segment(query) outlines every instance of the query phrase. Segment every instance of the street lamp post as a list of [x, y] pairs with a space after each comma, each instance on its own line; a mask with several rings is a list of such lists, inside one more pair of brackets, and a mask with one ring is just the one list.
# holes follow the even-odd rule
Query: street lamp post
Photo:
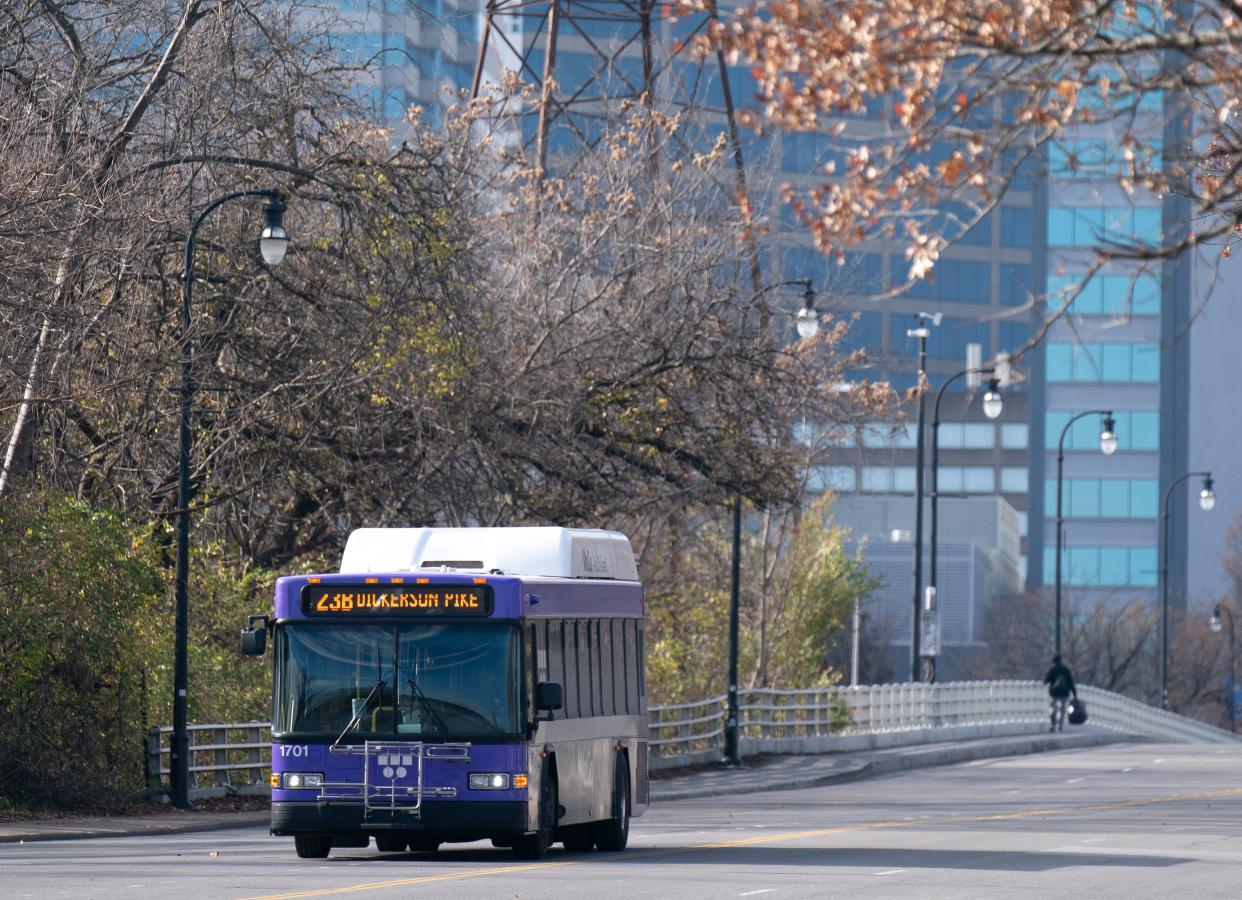
[[188, 641], [188, 604], [190, 471], [191, 432], [190, 419], [193, 390], [192, 371], [191, 308], [195, 236], [198, 229], [209, 214], [225, 203], [245, 197], [265, 197], [266, 224], [261, 232], [259, 242], [261, 255], [268, 265], [277, 265], [283, 260], [289, 240], [281, 219], [286, 208], [281, 200], [279, 191], [272, 189], [252, 189], [229, 193], [210, 202], [192, 222], [186, 241], [183, 274], [183, 301], [181, 321], [180, 354], [178, 493], [175, 589], [175, 635], [173, 725], [170, 776], [173, 804], [179, 808], [189, 808], [188, 673], [187, 653]]
[[[724, 757], [727, 765], [740, 765], [739, 746], [738, 658], [739, 654], [741, 509], [742, 500], [740, 493], [735, 494], [732, 506], [732, 536], [728, 649], [727, 706], [724, 734]], [[799, 285], [804, 288], [803, 306], [795, 316], [795, 325], [800, 338], [811, 338], [819, 331], [819, 322], [814, 303], [815, 295], [811, 278], [786, 280], [762, 287], [756, 297], [782, 286]]]
[[1100, 451], [1106, 455], [1112, 455], [1117, 448], [1117, 439], [1115, 431], [1115, 422], [1111, 410], [1089, 410], [1073, 416], [1066, 422], [1061, 431], [1058, 442], [1056, 493], [1056, 510], [1055, 603], [1054, 646], [1056, 655], [1060, 657], [1062, 650], [1062, 556], [1063, 522], [1062, 505], [1063, 483], [1064, 441], [1073, 423], [1089, 415], [1103, 415], [1103, 429], [1100, 436]]
[[1161, 700], [1163, 709], [1169, 709], [1168, 694], [1168, 669], [1169, 649], [1168, 600], [1169, 508], [1169, 503], [1172, 491], [1181, 483], [1193, 477], [1203, 477], [1203, 484], [1199, 499], [1200, 507], [1205, 511], [1210, 511], [1215, 505], [1214, 483], [1210, 470], [1185, 473], [1172, 481], [1165, 490], [1162, 501], [1162, 555], [1160, 575], [1161, 579], [1162, 610], [1161, 623]]
[[[931, 433], [930, 549], [928, 584], [923, 611], [930, 615], [937, 607], [938, 516], [938, 430], [940, 423], [940, 403], [949, 385], [961, 378], [974, 374], [990, 376], [983, 402], [983, 410], [988, 419], [997, 419], [1003, 411], [1003, 398], [1000, 392], [1000, 382], [995, 376], [996, 366], [988, 365], [968, 368], [949, 377], [938, 390], [933, 407], [933, 419]], [[935, 668], [934, 657], [928, 654], [926, 668], [929, 674], [928, 681], [934, 681]]]
[[1217, 604], [1209, 624], [1212, 632], [1220, 632], [1222, 628], [1221, 616], [1222, 612], [1227, 615], [1229, 622], [1229, 668], [1228, 701], [1228, 715], [1231, 733], [1236, 733], [1235, 695], [1236, 691], [1236, 638], [1234, 618], [1230, 607], [1224, 604]]
[[921, 681], [921, 664], [920, 641], [922, 594], [922, 555], [925, 439], [925, 402], [927, 385], [926, 370], [926, 346], [930, 331], [927, 323], [937, 327], [943, 318], [940, 313], [918, 312], [916, 316], [917, 327], [907, 330], [907, 337], [915, 337], [919, 340], [918, 363], [918, 399], [916, 449], [915, 495], [915, 520], [913, 574], [913, 604], [911, 646], [911, 662], [912, 682]]

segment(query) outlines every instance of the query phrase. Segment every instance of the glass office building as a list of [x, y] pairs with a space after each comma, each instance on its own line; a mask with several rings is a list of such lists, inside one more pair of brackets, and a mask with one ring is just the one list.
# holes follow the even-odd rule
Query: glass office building
[[[1078, 288], [1094, 257], [1091, 247], [1103, 238], [1158, 240], [1166, 229], [1186, 227], [1184, 200], [1127, 195], [1117, 184], [1117, 144], [1107, 125], [1087, 126], [1048, 147], [1040, 172], [1019, 177], [987, 218], [943, 253], [933, 276], [896, 299], [873, 299], [907, 278], [904, 246], [876, 240], [847, 253], [842, 266], [818, 253], [779, 195], [779, 184], [812, 185], [827, 162], [843, 163], [842, 144], [821, 133], [742, 133], [749, 191], [768, 228], [761, 254], [764, 281], [813, 278], [821, 309], [853, 320], [846, 347], [866, 349], [868, 360], [859, 377], [887, 379], [902, 393], [915, 383], [917, 341], [906, 335], [920, 311], [943, 313], [927, 344], [932, 390], [967, 364], [967, 347], [977, 345], [984, 360], [1023, 345], [1046, 309], [1029, 301], [1047, 292], [1053, 305], [1078, 293], [1042, 343], [1016, 366], [1021, 380], [1007, 388], [1002, 418], [990, 421], [981, 413], [979, 393], [960, 382], [946, 397], [940, 434], [940, 489], [947, 500], [1000, 496], [1017, 512], [1019, 568], [1031, 588], [1052, 584], [1057, 440], [1070, 416], [1087, 409], [1113, 409], [1120, 449], [1110, 458], [1098, 453], [1099, 419], [1087, 416], [1065, 436], [1063, 580], [1075, 595], [1089, 598], [1155, 596], [1160, 565], [1160, 487], [1192, 467], [1216, 470], [1220, 509], [1210, 518], [1192, 506], [1197, 490], [1176, 497], [1171, 510], [1170, 581], [1201, 593], [1220, 590], [1225, 582], [1218, 556], [1235, 504], [1221, 448], [1242, 445], [1242, 418], [1226, 409], [1225, 371], [1238, 355], [1228, 340], [1242, 325], [1242, 304], [1204, 301], [1224, 282], [1218, 268], [1233, 264], [1205, 254], [1164, 265], [1110, 264]], [[430, 122], [456, 90], [470, 87], [483, 21], [481, 0], [440, 0], [421, 9], [405, 3], [343, 1], [340, 9], [357, 27], [342, 39], [348, 53], [385, 53], [375, 97], [384, 114], [396, 118], [413, 101], [427, 108]], [[908, 498], [913, 529], [914, 405], [905, 404], [906, 421], [877, 422], [812, 470], [810, 487], [869, 497]], [[628, 42], [635, 25], [610, 18], [609, 4], [596, 4], [560, 35], [556, 76], [563, 94], [591, 82], [580, 101], [641, 83], [641, 46], [629, 45], [601, 70], [599, 52]], [[677, 58], [664, 47], [657, 60], [665, 93], [699, 103], [706, 133], [723, 130], [723, 92], [713, 67]], [[1181, 138], [1166, 98], [1150, 97], [1134, 111], [1156, 150]], [[527, 61], [542, 71], [540, 20], [511, 16], [498, 22], [512, 47], [534, 48]], [[555, 121], [549, 132], [549, 153], [566, 152], [594, 128], [588, 115], [574, 129]], [[753, 104], [756, 87], [746, 65], [729, 68], [735, 104]], [[850, 127], [861, 139], [890, 112], [877, 100]], [[658, 21], [654, 35], [669, 45], [688, 36], [695, 23]], [[516, 68], [518, 55], [502, 51], [485, 63], [486, 76], [497, 81], [501, 67]], [[909, 641], [908, 605], [894, 600], [895, 623], [894, 641]], [[791, 312], [800, 302], [795, 288], [783, 299]], [[530, 140], [532, 119], [523, 121], [519, 140]], [[932, 160], [948, 148], [931, 147]]]

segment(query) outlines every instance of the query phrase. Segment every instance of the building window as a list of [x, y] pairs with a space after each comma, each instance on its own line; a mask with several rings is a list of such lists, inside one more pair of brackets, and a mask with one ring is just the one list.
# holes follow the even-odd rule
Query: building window
[[938, 481], [937, 488], [938, 492], [963, 492], [963, 470], [959, 467], [941, 467], [938, 476]]
[[[1114, 413], [1119, 449], [1129, 451], [1146, 451], [1159, 449], [1159, 413], [1155, 411], [1118, 411]], [[1086, 416], [1074, 423], [1066, 437], [1065, 448], [1071, 450], [1098, 450], [1102, 418], [1097, 416]], [[1062, 430], [1076, 411], [1053, 410], [1046, 413], [1045, 447], [1050, 450], [1055, 450]]]
[[995, 489], [995, 472], [992, 467], [973, 466], [963, 468], [963, 491], [970, 493], [992, 493]]
[[1027, 449], [1029, 438], [1029, 426], [1025, 424], [1016, 424], [1001, 424], [1001, 445], [1003, 449], [1009, 449], [1022, 450]]
[[[1086, 546], [1064, 549], [1062, 555], [1062, 575], [1064, 583], [1074, 585], [1108, 587], [1146, 587], [1156, 585], [1156, 547]], [[1047, 553], [1044, 557], [1044, 581], [1050, 584], [1055, 581], [1055, 553]]]
[[995, 426], [987, 423], [966, 423], [963, 427], [963, 445], [969, 449], [992, 449], [995, 445]]
[[1026, 207], [1002, 206], [1001, 243], [1003, 247], [1016, 247], [1025, 248], [1031, 246], [1030, 209]]
[[[1154, 479], [1063, 479], [1063, 515], [1068, 518], [1155, 519], [1158, 514], [1158, 482]], [[1047, 518], [1056, 518], [1056, 479], [1048, 479], [1045, 483], [1045, 514]]]
[[1029, 470], [1024, 467], [1002, 467], [1001, 472], [1001, 489], [1002, 493], [1026, 494], [1028, 490], [1029, 478]]
[[1110, 274], [1096, 277], [1079, 288], [1083, 275], [1054, 276], [1048, 279], [1048, 303], [1056, 309], [1077, 292], [1069, 310], [1076, 315], [1100, 315], [1118, 317], [1160, 315], [1160, 284], [1157, 278], [1149, 274], [1125, 275]]
[[1031, 281], [1030, 268], [1024, 265], [1014, 264], [1002, 264], [1000, 270], [1000, 302], [1006, 306], [1022, 306], [1029, 302], [1031, 291]]
[[893, 476], [892, 469], [887, 467], [866, 466], [861, 469], [861, 491], [872, 493], [892, 492]]
[[1161, 240], [1161, 209], [1157, 207], [1068, 207], [1049, 210], [1047, 239], [1050, 246], [1095, 246], [1103, 241], [1157, 243]]
[[869, 448], [881, 448], [912, 449], [916, 447], [915, 426], [903, 423], [873, 422], [862, 427], [861, 434], [862, 446]]
[[855, 469], [850, 466], [822, 466], [813, 468], [808, 472], [807, 483], [808, 490], [815, 492], [822, 492], [826, 490], [831, 490], [839, 492], [851, 492], [855, 490], [857, 482]]
[[1093, 382], [1150, 383], [1159, 381], [1159, 346], [1154, 343], [1105, 343], [1093, 342], [1083, 343], [1049, 342], [1045, 355], [1048, 382], [1068, 382], [1089, 383]]
[[[938, 299], [956, 302], [979, 303], [989, 303], [991, 298], [990, 287], [990, 263], [952, 259], [941, 259], [936, 264], [930, 277], [916, 281], [909, 289], [906, 296], [912, 299]], [[895, 284], [904, 284], [907, 278], [906, 272], [899, 269], [893, 272]]]

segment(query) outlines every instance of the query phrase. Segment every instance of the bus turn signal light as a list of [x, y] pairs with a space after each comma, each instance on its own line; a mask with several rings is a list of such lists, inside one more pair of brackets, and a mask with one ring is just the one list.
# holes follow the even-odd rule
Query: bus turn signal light
[[515, 775], [513, 778], [513, 787], [518, 788], [526, 788], [528, 785], [528, 775]]

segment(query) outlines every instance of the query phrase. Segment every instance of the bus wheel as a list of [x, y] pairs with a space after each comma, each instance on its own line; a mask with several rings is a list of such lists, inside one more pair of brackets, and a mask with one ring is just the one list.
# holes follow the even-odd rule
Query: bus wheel
[[377, 849], [381, 852], [404, 852], [406, 848], [406, 842], [404, 837], [395, 835], [375, 835]]
[[558, 793], [555, 775], [545, 761], [541, 774], [541, 786], [538, 829], [532, 834], [524, 834], [517, 837], [514, 843], [513, 851], [516, 858], [525, 860], [542, 859], [546, 857], [548, 849], [551, 843], [556, 820], [556, 813], [558, 806]]
[[628, 768], [624, 756], [618, 756], [614, 780], [613, 817], [598, 824], [595, 838], [595, 842], [600, 851], [623, 851], [627, 846], [630, 821], [630, 790]]
[[295, 835], [295, 846], [297, 857], [305, 859], [323, 859], [328, 857], [331, 846], [331, 838], [321, 835]]

